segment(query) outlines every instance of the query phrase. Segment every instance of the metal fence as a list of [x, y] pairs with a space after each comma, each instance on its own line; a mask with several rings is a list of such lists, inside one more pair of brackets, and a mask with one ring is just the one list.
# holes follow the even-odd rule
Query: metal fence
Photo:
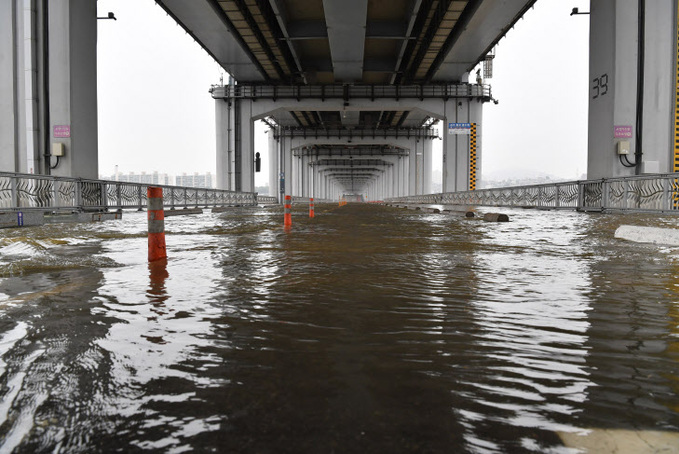
[[279, 99], [293, 99], [297, 100], [308, 99], [318, 100], [335, 99], [349, 100], [354, 99], [415, 99], [480, 98], [492, 98], [491, 85], [453, 84], [406, 85], [304, 85], [287, 86], [263, 85], [242, 85], [231, 86], [213, 86], [210, 90], [214, 98]]
[[43, 210], [50, 211], [59, 210], [100, 211], [124, 209], [144, 209], [147, 205], [147, 187], [152, 186], [163, 188], [164, 206], [171, 209], [178, 208], [229, 206], [249, 206], [258, 205], [257, 193], [239, 192], [222, 190], [146, 184], [49, 176], [41, 175], [0, 172], [0, 210]]
[[483, 189], [471, 191], [422, 195], [387, 199], [387, 202], [423, 204], [465, 205], [474, 205], [508, 207], [525, 207], [541, 209], [570, 209], [582, 211], [627, 211], [673, 213], [679, 214], [679, 173], [663, 174], [580, 181], [502, 188]]

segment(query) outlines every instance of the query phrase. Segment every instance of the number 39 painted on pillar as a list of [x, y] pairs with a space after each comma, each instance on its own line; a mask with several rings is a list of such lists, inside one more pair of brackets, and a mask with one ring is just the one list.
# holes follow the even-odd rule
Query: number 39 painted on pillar
[[605, 74], [601, 76], [593, 79], [593, 94], [592, 99], [597, 99], [598, 97], [606, 95], [608, 92], [608, 76], [609, 75]]

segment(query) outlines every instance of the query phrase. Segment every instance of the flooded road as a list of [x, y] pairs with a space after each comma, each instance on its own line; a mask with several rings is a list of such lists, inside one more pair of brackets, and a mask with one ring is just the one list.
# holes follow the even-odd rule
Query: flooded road
[[166, 218], [168, 262], [146, 263], [146, 213], [126, 213], [122, 221], [0, 230], [0, 452], [47, 452], [422, 453], [585, 452], [577, 440], [599, 433], [629, 433], [676, 437], [679, 427], [679, 249], [614, 239], [614, 230], [622, 224], [679, 227], [679, 218], [508, 210], [512, 223], [496, 223], [368, 205], [317, 205], [315, 220], [307, 219], [301, 206], [293, 217], [293, 230], [284, 232], [282, 208], [240, 208], [226, 213]]

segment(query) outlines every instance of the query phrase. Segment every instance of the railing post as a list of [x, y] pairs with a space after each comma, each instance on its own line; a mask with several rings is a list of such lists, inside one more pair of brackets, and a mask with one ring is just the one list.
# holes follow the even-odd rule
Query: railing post
[[53, 198], [52, 208], [58, 208], [60, 205], [59, 201], [60, 203], [59, 192], [61, 183], [58, 179], [53, 179], [53, 194], [52, 198]]
[[668, 178], [665, 178], [662, 180], [663, 184], [663, 198], [662, 209], [666, 211], [672, 210], [671, 209], [671, 201], [669, 188], [670, 186], [670, 182]]
[[584, 203], [585, 199], [584, 194], [584, 183], [580, 182], [578, 182], [578, 200], [576, 210], [583, 210], [584, 208]]
[[109, 207], [108, 198], [108, 191], [107, 193], [108, 184], [104, 182], [103, 181], [100, 185], [101, 196], [101, 200], [104, 211], [108, 211], [108, 205]]
[[11, 206], [19, 209], [18, 185], [18, 177], [10, 177], [11, 197]]
[[559, 208], [560, 206], [560, 186], [557, 185], [555, 189], [555, 208]]
[[121, 183], [117, 182], [116, 183], [116, 197], [117, 209], [123, 210], [122, 209], [122, 192]]
[[140, 183], [137, 187], [138, 205], [138, 211], [142, 211], [143, 210], [142, 203], [142, 187]]
[[83, 208], [83, 185], [84, 183], [82, 179], [78, 179], [76, 182], [76, 191], [75, 204], [77, 209], [82, 210]]

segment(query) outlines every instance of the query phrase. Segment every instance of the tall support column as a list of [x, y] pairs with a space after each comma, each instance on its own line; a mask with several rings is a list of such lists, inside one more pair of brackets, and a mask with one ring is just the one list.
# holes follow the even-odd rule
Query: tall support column
[[399, 196], [408, 196], [408, 191], [409, 183], [407, 170], [409, 158], [401, 156], [403, 157], [399, 157], [399, 164], [400, 162], [399, 168], [400, 172], [399, 173]]
[[281, 171], [283, 175], [284, 183], [283, 181], [284, 190], [282, 194], [284, 196], [293, 196], [293, 190], [292, 184], [293, 178], [292, 172], [293, 162], [293, 153], [291, 148], [289, 139], [281, 135], [280, 142], [281, 140], [281, 148], [283, 167]]
[[291, 193], [292, 197], [299, 196], [299, 185], [300, 179], [299, 175], [300, 163], [299, 165], [300, 157], [293, 155], [292, 160], [292, 167], [290, 175]]
[[[590, 18], [590, 45], [588, 178], [606, 178], [636, 174], [674, 171], [674, 113], [677, 107], [676, 95], [677, 91], [676, 70], [677, 2], [672, 0], [601, 0], [592, 2]], [[621, 142], [630, 149], [629, 155], [619, 156], [617, 148]]]
[[0, 171], [6, 171], [15, 172], [19, 171], [18, 119], [19, 115], [18, 110], [19, 100], [17, 93], [19, 83], [18, 78], [17, 64], [18, 54], [17, 49], [19, 32], [18, 27], [22, 22], [17, 22], [17, 0], [0, 1], [0, 95], [0, 145]]
[[51, 143], [63, 143], [65, 148], [65, 154], [56, 165], [56, 159], [52, 157], [52, 165], [56, 167], [50, 172], [55, 175], [98, 179], [97, 78], [97, 19], [96, 3], [89, 0], [50, 0], [47, 2], [49, 47], [48, 55], [50, 130]]
[[276, 183], [278, 180], [278, 154], [276, 151], [277, 144], [273, 129], [269, 129], [266, 133], [267, 140], [269, 145], [269, 155], [268, 159], [269, 169], [269, 195], [276, 197]]
[[216, 139], [216, 153], [217, 189], [234, 190], [235, 188], [233, 175], [234, 165], [233, 141], [234, 123], [233, 104], [231, 100], [215, 99]]
[[456, 187], [455, 171], [457, 150], [457, 139], [455, 135], [449, 133], [448, 123], [458, 123], [457, 104], [456, 100], [444, 101], [444, 117], [442, 123], [442, 138], [443, 142], [442, 147], [442, 192], [454, 192]]
[[470, 104], [470, 118], [471, 126], [468, 146], [469, 152], [467, 156], [467, 167], [468, 171], [467, 186], [467, 190], [476, 190], [482, 186], [482, 138], [483, 124], [482, 119], [483, 103], [473, 100]]
[[413, 143], [409, 151], [409, 156], [408, 183], [408, 195], [414, 195], [418, 194], [418, 167], [417, 163], [418, 159], [417, 154], [418, 149], [417, 148], [416, 143]]
[[252, 100], [242, 100], [237, 103], [238, 107], [238, 116], [235, 123], [236, 133], [236, 145], [235, 149], [236, 153], [236, 190], [247, 192], [254, 192], [255, 188], [254, 163], [255, 154], [254, 149], [255, 142], [254, 135], [254, 123], [252, 119]]
[[389, 168], [391, 185], [389, 197], [393, 197], [397, 195], [397, 183], [395, 171], [397, 167], [395, 163], [394, 166], [393, 166]]
[[309, 166], [309, 172], [311, 184], [310, 187], [310, 197], [314, 198], [318, 198], [318, 176], [316, 172], [315, 171], [315, 167], [311, 166]]
[[309, 160], [308, 155], [305, 154], [302, 158], [302, 197], [310, 197], [310, 174], [309, 170], [308, 161]]
[[443, 192], [467, 191], [478, 187], [480, 180], [482, 109], [483, 111], [483, 104], [477, 100], [453, 100], [445, 103], [445, 109], [446, 114], [443, 135], [443, 170], [442, 187]]
[[422, 139], [422, 143], [423, 171], [423, 194], [430, 194], [432, 191], [432, 178], [433, 166], [432, 143], [432, 139]]

